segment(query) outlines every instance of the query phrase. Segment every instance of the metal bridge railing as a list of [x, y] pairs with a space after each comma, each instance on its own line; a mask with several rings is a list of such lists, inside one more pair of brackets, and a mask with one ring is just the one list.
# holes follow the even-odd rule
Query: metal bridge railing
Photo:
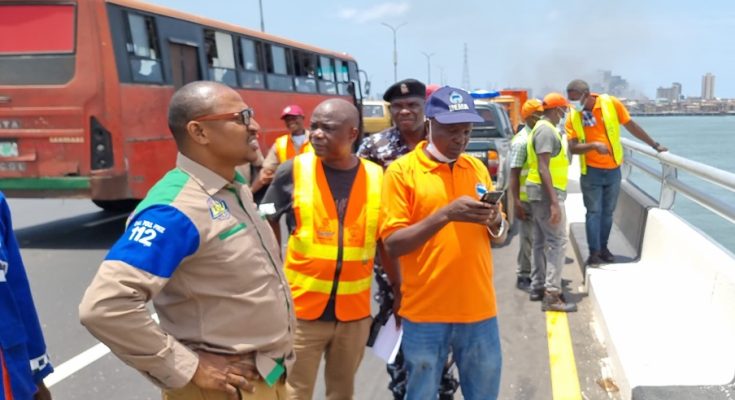
[[[647, 146], [623, 137], [622, 141], [624, 148], [624, 161], [622, 167], [622, 174], [624, 179], [629, 179], [634, 167], [635, 167], [658, 181], [662, 187], [659, 199], [659, 207], [663, 209], [671, 209], [674, 204], [676, 194], [680, 193], [691, 200], [734, 223], [735, 223], [735, 205], [721, 199], [705, 191], [684, 182], [678, 178], [678, 172], [682, 171], [726, 189], [731, 193], [735, 193], [735, 174], [673, 154], [669, 152], [659, 153]], [[642, 161], [642, 156], [644, 156], [658, 160], [661, 166], [660, 170]]]

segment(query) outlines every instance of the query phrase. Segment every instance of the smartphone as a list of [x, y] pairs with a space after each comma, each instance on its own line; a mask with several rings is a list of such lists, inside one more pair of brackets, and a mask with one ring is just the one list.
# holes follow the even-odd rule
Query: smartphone
[[500, 202], [500, 201], [504, 195], [505, 191], [490, 191], [492, 192], [487, 192], [481, 197], [480, 201], [492, 204], [496, 204]]

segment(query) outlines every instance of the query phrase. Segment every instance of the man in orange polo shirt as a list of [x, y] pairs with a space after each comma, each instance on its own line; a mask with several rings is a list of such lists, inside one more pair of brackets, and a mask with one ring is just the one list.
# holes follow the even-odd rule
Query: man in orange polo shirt
[[463, 153], [469, 139], [473, 124], [484, 120], [476, 113], [471, 95], [460, 89], [442, 86], [427, 100], [425, 110], [429, 142], [420, 142], [415, 149], [390, 165], [384, 178], [383, 193], [384, 202], [381, 236], [391, 257], [398, 258], [401, 271], [401, 302], [398, 314], [402, 317], [403, 335], [402, 347], [408, 372], [406, 399], [427, 399], [436, 397], [443, 365], [451, 348], [461, 378], [460, 385], [464, 399], [494, 399], [498, 397], [501, 361], [490, 242], [493, 236], [504, 237], [504, 223], [499, 207], [478, 200], [482, 193], [494, 189], [486, 167], [478, 160]]
[[659, 153], [668, 149], [654, 140], [632, 119], [624, 105], [616, 98], [610, 95], [591, 93], [589, 86], [585, 81], [577, 79], [570, 82], [567, 87], [567, 97], [573, 105], [565, 124], [571, 152], [580, 156], [581, 176], [580, 183], [586, 210], [586, 235], [589, 252], [588, 265], [596, 265], [614, 262], [615, 258], [608, 248], [608, 241], [613, 221], [613, 213], [616, 205], [621, 183], [621, 174], [620, 167], [623, 157], [623, 151], [620, 139], [620, 125], [624, 126], [632, 135], [649, 145]]

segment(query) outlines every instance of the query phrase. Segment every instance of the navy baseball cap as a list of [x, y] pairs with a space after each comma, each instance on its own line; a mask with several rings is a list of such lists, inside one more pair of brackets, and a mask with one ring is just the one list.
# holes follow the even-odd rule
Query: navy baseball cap
[[427, 99], [425, 107], [425, 115], [429, 118], [433, 118], [437, 121], [442, 124], [467, 123], [484, 122], [484, 119], [476, 112], [473, 99], [470, 94], [462, 89], [445, 86], [438, 89]]

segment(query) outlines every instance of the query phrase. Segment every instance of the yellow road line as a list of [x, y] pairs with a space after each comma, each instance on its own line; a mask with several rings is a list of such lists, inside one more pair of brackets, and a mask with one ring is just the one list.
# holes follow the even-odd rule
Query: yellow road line
[[563, 312], [559, 312], [547, 311], [546, 316], [547, 333], [548, 341], [551, 379], [553, 400], [582, 400], [582, 398], [571, 339], [567, 314]]

